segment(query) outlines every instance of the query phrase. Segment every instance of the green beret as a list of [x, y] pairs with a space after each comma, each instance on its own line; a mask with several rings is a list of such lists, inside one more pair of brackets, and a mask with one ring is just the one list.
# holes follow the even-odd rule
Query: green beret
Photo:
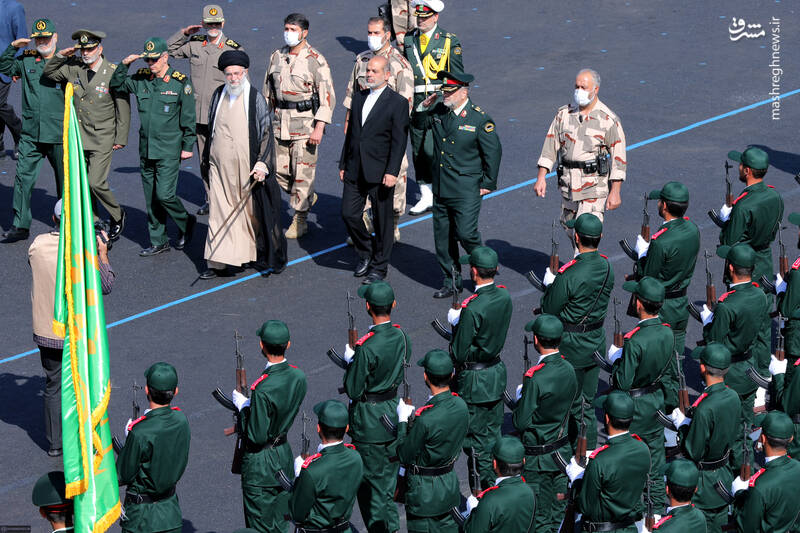
[[682, 183], [675, 181], [669, 181], [659, 190], [654, 190], [649, 193], [649, 199], [659, 199], [669, 201], [687, 203], [689, 200], [689, 192], [687, 187]]
[[787, 218], [789, 222], [795, 225], [800, 226], [800, 213], [794, 212], [789, 214]]
[[498, 257], [496, 252], [491, 248], [487, 246], [481, 246], [474, 248], [470, 254], [461, 256], [459, 262], [462, 264], [470, 264], [470, 265], [478, 268], [493, 269], [497, 267], [498, 263]]
[[745, 152], [731, 151], [728, 154], [728, 158], [741, 163], [745, 166], [757, 170], [764, 170], [768, 168], [769, 164], [769, 158], [767, 153], [762, 149], [754, 147], [749, 147], [743, 151]]
[[349, 416], [347, 408], [343, 403], [337, 400], [327, 400], [316, 404], [313, 408], [314, 413], [316, 414], [320, 423], [331, 428], [346, 428], [349, 422]]
[[51, 471], [39, 478], [35, 483], [32, 494], [32, 501], [35, 506], [42, 507], [58, 506], [70, 503], [72, 502], [65, 497], [65, 479], [63, 471]]
[[531, 331], [538, 337], [553, 340], [560, 340], [563, 334], [563, 324], [557, 316], [548, 314], [542, 314], [534, 320], [527, 323], [524, 329], [529, 332]]
[[289, 329], [283, 321], [279, 320], [268, 320], [258, 329], [256, 333], [261, 339], [264, 344], [280, 346], [286, 344], [290, 339]]
[[44, 37], [49, 37], [53, 35], [56, 31], [55, 27], [53, 23], [50, 19], [45, 18], [41, 18], [34, 21], [31, 32], [31, 38]]
[[691, 358], [698, 359], [704, 364], [714, 368], [723, 370], [729, 368], [731, 361], [731, 354], [729, 350], [724, 344], [716, 342], [712, 342], [706, 345], [698, 347], [691, 353]]
[[771, 411], [766, 414], [761, 426], [763, 434], [768, 437], [779, 439], [788, 439], [794, 435], [794, 425], [790, 417], [785, 413], [781, 411]]
[[679, 458], [670, 463], [667, 467], [666, 472], [667, 482], [671, 484], [689, 489], [696, 489], [699, 478], [699, 470], [693, 462], [683, 458]]
[[496, 440], [493, 450], [493, 456], [494, 458], [507, 464], [518, 464], [523, 462], [525, 454], [525, 449], [519, 439], [508, 436], [503, 436]]
[[157, 59], [165, 52], [167, 52], [167, 45], [163, 38], [157, 37], [152, 37], [145, 42], [144, 46], [144, 50], [142, 54], [142, 58], [152, 58]]
[[428, 374], [436, 376], [448, 376], [452, 374], [454, 370], [452, 360], [449, 354], [443, 350], [439, 349], [433, 349], [426, 353], [424, 357], [417, 362], [418, 366], [424, 367], [425, 370]]
[[359, 286], [358, 295], [366, 300], [370, 304], [376, 306], [390, 306], [395, 300], [395, 296], [392, 288], [389, 283], [382, 281], [376, 281], [367, 285]]
[[745, 268], [753, 268], [755, 264], [755, 252], [747, 243], [737, 243], [732, 246], [726, 245], [722, 245], [717, 248], [716, 252], [718, 256], [726, 260], [732, 265]]
[[598, 408], [602, 408], [608, 416], [618, 419], [632, 419], [634, 414], [634, 403], [630, 396], [627, 392], [619, 390], [613, 390], [606, 395], [600, 396], [594, 400], [593, 405]]
[[174, 391], [177, 386], [178, 382], [177, 372], [174, 366], [165, 362], [157, 362], [150, 366], [145, 372], [147, 387], [161, 391]]
[[574, 228], [579, 235], [590, 237], [599, 237], [602, 235], [603, 225], [598, 217], [590, 213], [583, 213], [579, 217], [567, 221], [565, 225], [569, 228]]
[[665, 291], [663, 284], [659, 281], [652, 277], [646, 276], [638, 281], [627, 281], [623, 283], [623, 289], [636, 295], [647, 301], [655, 303], [664, 303]]

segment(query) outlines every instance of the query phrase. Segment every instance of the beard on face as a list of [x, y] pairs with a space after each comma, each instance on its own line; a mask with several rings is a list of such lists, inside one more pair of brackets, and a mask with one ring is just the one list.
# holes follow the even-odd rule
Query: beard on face
[[382, 81], [378, 79], [373, 80], [375, 81], [371, 81], [367, 80], [366, 83], [367, 88], [372, 89], [374, 89], [378, 87], [382, 84]]
[[52, 42], [48, 45], [44, 45], [36, 46], [36, 49], [39, 54], [44, 55], [48, 55], [53, 52], [56, 46], [56, 43]]
[[248, 77], [244, 76], [237, 82], [225, 81], [226, 88], [229, 94], [234, 96], [238, 96], [242, 93], [244, 89], [245, 81]]

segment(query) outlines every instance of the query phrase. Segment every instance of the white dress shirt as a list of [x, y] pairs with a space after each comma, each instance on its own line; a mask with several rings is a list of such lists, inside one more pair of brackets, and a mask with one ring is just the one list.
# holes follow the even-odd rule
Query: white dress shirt
[[361, 121], [361, 125], [363, 126], [368, 116], [381, 94], [386, 88], [387, 84], [384, 84], [381, 88], [377, 89], [370, 89], [370, 92], [367, 96], [364, 103], [362, 108]]

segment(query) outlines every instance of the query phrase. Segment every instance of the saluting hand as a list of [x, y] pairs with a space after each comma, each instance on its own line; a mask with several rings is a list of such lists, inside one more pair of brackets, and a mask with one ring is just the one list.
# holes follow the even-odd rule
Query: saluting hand
[[10, 43], [13, 47], [18, 49], [27, 47], [27, 45], [31, 42], [31, 38], [19, 38]]
[[203, 27], [202, 25], [190, 25], [182, 29], [182, 33], [187, 36], [194, 34], [200, 31]]
[[69, 57], [75, 54], [76, 49], [73, 45], [73, 47], [70, 47], [62, 49], [63, 50], [58, 51], [58, 55], [60, 55], [64, 57]]
[[131, 54], [123, 59], [122, 62], [125, 66], [129, 65], [138, 59], [141, 58], [141, 54]]
[[422, 101], [421, 105], [426, 108], [431, 106], [434, 102], [438, 96], [438, 92], [433, 92], [433, 93], [429, 95], [426, 99]]

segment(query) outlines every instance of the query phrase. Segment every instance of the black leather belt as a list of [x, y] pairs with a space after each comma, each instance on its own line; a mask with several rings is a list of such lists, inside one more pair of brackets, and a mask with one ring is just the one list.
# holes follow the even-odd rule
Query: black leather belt
[[636, 388], [632, 389], [628, 392], [631, 398], [637, 398], [643, 396], [647, 394], [653, 393], [660, 389], [660, 382], [656, 382], [651, 384], [644, 387]]
[[619, 529], [623, 529], [636, 523], [635, 519], [631, 518], [626, 520], [618, 522], [594, 522], [582, 521], [581, 524], [582, 531], [593, 532], [610, 532]]
[[721, 468], [727, 464], [729, 460], [730, 452], [729, 448], [720, 459], [713, 461], [700, 461], [696, 463], [698, 470], [705, 471], [712, 471]]
[[286, 443], [287, 441], [287, 434], [281, 434], [274, 439], [262, 445], [257, 445], [252, 443], [248, 441], [246, 445], [246, 451], [253, 453], [261, 451], [265, 449], [272, 448], [276, 448]]
[[364, 393], [358, 401], [365, 402], [377, 402], [395, 399], [397, 394], [397, 388], [394, 388], [382, 393]]
[[593, 160], [581, 161], [561, 160], [559, 165], [565, 168], [577, 168], [581, 169], [584, 173], [589, 174], [594, 174], [598, 172], [598, 167], [596, 159], [591, 159]]
[[800, 424], [800, 414], [796, 414], [791, 416], [791, 420], [796, 424]]
[[125, 493], [124, 505], [137, 504], [149, 504], [164, 500], [171, 497], [175, 494], [175, 487], [173, 487], [163, 493], [155, 495], [145, 494], [139, 494], [128, 492]]
[[296, 102], [287, 101], [283, 100], [278, 100], [276, 103], [276, 107], [280, 109], [298, 109], [302, 111], [312, 110], [312, 100], [307, 100]]
[[501, 362], [501, 358], [498, 356], [490, 361], [486, 362], [467, 362], [463, 363], [463, 370], [481, 370], [495, 366]]
[[444, 466], [438, 467], [424, 467], [416, 465], [410, 465], [406, 466], [407, 472], [411, 474], [423, 476], [436, 476], [445, 474], [451, 472], [453, 469], [453, 463]]
[[665, 299], [672, 299], [686, 296], [687, 294], [687, 287], [682, 289], [671, 291], [665, 291]]
[[737, 354], [731, 356], [731, 363], [743, 362], [751, 358], [752, 354], [749, 350], [743, 353]]
[[525, 452], [526, 455], [535, 456], [544, 455], [563, 447], [568, 441], [568, 436], [566, 435], [553, 442], [542, 445], [524, 446]]
[[603, 326], [603, 320], [598, 322], [590, 323], [575, 324], [564, 322], [563, 325], [563, 332], [579, 333], [583, 333], [596, 330]]
[[295, 533], [339, 533], [344, 532], [351, 531], [351, 525], [349, 521], [344, 521], [333, 526], [325, 528], [318, 528], [310, 527], [296, 526]]

